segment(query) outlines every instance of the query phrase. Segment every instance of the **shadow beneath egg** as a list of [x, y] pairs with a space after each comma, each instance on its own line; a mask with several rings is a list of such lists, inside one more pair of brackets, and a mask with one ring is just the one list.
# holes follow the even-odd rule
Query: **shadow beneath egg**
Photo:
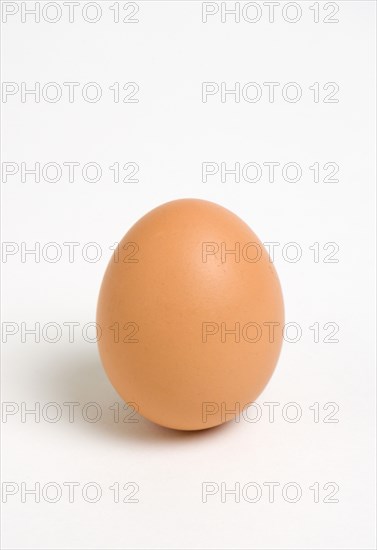
[[[226, 431], [232, 423], [226, 423], [216, 427], [194, 431], [181, 431], [163, 427], [153, 423], [137, 413], [133, 408], [125, 404], [116, 392], [109, 381], [101, 364], [97, 349], [83, 350], [80, 354], [74, 353], [58, 356], [54, 361], [54, 367], [50, 371], [50, 376], [44, 377], [42, 383], [44, 387], [42, 391], [50, 396], [46, 402], [54, 401], [62, 406], [67, 422], [89, 436], [94, 431], [102, 437], [110, 437], [128, 442], [143, 443], [174, 443], [184, 444], [193, 440], [200, 440], [218, 436], [220, 432]], [[69, 402], [71, 405], [62, 405]]]

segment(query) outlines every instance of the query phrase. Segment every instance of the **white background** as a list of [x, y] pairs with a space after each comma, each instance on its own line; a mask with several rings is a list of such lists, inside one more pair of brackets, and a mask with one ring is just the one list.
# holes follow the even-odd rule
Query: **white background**
[[[102, 178], [96, 183], [86, 182], [79, 171], [71, 184], [65, 172], [59, 182], [21, 180], [20, 171], [2, 183], [2, 240], [20, 248], [57, 242], [64, 254], [56, 264], [18, 252], [3, 256], [3, 323], [16, 323], [17, 331], [3, 344], [2, 395], [8, 415], [3, 416], [2, 484], [12, 482], [18, 491], [3, 503], [2, 547], [9, 549], [233, 548], [238, 549], [374, 549], [374, 470], [373, 259], [375, 40], [375, 2], [337, 1], [339, 23], [324, 23], [324, 3], [320, 3], [320, 22], [314, 23], [313, 3], [301, 2], [302, 19], [289, 24], [282, 15], [285, 1], [277, 5], [274, 23], [268, 22], [268, 10], [261, 2], [262, 17], [258, 23], [235, 22], [231, 15], [221, 24], [220, 12], [202, 23], [202, 2], [144, 2], [139, 2], [138, 24], [114, 23], [113, 2], [99, 2], [103, 14], [96, 24], [85, 22], [78, 7], [74, 23], [67, 22], [67, 10], [58, 23], [21, 21], [21, 10], [3, 23], [3, 81], [21, 83], [80, 82], [75, 102], [69, 104], [66, 91], [59, 102], [36, 101], [30, 96], [22, 103], [20, 93], [6, 97], [3, 108], [3, 162], [28, 163], [97, 162], [102, 168]], [[139, 417], [136, 423], [114, 421], [113, 403], [124, 406], [102, 371], [96, 345], [82, 337], [83, 326], [94, 321], [99, 286], [113, 246], [139, 217], [163, 202], [182, 197], [198, 197], [218, 202], [243, 218], [264, 242], [278, 241], [275, 259], [285, 298], [287, 321], [299, 324], [303, 333], [296, 343], [285, 342], [276, 372], [258, 401], [262, 415], [258, 423], [242, 419], [202, 433], [181, 433], [161, 428]], [[265, 168], [260, 182], [221, 182], [219, 175], [201, 181], [202, 162], [280, 162], [274, 183], [269, 183]], [[235, 101], [230, 95], [223, 104], [218, 93], [201, 102], [202, 81], [234, 83], [258, 82], [264, 91], [260, 102]], [[62, 499], [53, 504], [42, 494], [39, 504], [31, 494], [22, 503], [21, 484], [51, 483], [63, 489]], [[230, 488], [256, 481], [263, 490], [259, 501], [252, 503], [229, 494], [221, 503], [221, 482]], [[138, 103], [115, 103], [109, 85], [133, 81], [139, 84]], [[137, 162], [139, 183], [114, 182], [110, 164]], [[63, 329], [58, 343], [49, 342], [54, 332], [36, 344], [35, 336], [22, 334], [23, 329], [54, 322]], [[313, 102], [313, 82], [339, 84], [338, 103]], [[109, 487], [115, 483], [138, 483], [138, 503], [116, 502]], [[339, 165], [338, 182], [313, 182], [312, 164], [333, 162]], [[53, 424], [44, 414], [23, 416], [20, 412], [53, 402], [62, 408], [62, 418]], [[93, 104], [81, 99], [82, 85], [96, 81], [104, 91], [101, 100]], [[303, 97], [295, 103], [286, 102], [280, 93], [285, 82], [299, 82]], [[292, 161], [302, 166], [302, 178], [294, 183], [283, 180], [281, 166]], [[103, 489], [99, 502], [89, 503], [82, 496], [82, 487], [92, 481]], [[282, 487], [290, 481], [299, 484], [303, 496], [295, 503], [286, 501]], [[282, 253], [284, 244], [295, 241], [302, 252], [301, 260], [291, 263]], [[102, 252], [98, 262], [89, 262], [81, 256], [88, 242], [97, 242]], [[303, 416], [296, 422], [287, 422], [285, 403], [295, 402]], [[103, 415], [97, 423], [84, 418], [89, 402], [96, 402]], [[203, 482], [217, 483], [220, 490], [202, 503]], [[333, 343], [324, 342], [329, 321], [340, 326]], [[270, 103], [264, 82], [280, 82], [274, 102]], [[329, 241], [340, 247], [331, 264], [323, 259], [333, 249], [322, 249]], [[323, 502], [331, 492], [326, 482], [338, 484], [337, 502]], [[71, 504], [64, 482], [80, 483]], [[77, 242], [74, 261], [70, 263], [64, 242]], [[266, 482], [279, 482], [273, 502], [269, 502]], [[67, 321], [79, 323], [73, 342], [69, 343]], [[70, 423], [65, 402], [77, 402], [74, 421]], [[266, 402], [278, 402], [271, 423]], [[318, 504], [310, 487], [316, 483], [321, 487]], [[313, 323], [320, 323], [319, 342], [314, 341]], [[314, 421], [313, 403], [319, 403], [319, 422]], [[309, 247], [318, 242], [319, 262]]]

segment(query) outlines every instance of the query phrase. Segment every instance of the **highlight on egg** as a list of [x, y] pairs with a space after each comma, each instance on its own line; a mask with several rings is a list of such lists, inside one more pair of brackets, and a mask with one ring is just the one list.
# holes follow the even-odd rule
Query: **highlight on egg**
[[102, 363], [111, 382], [121, 397], [145, 417], [162, 426], [180, 430], [200, 430], [213, 427], [235, 418], [258, 397], [272, 375], [281, 350], [284, 313], [282, 293], [277, 273], [262, 243], [245, 222], [224, 207], [208, 201], [196, 199], [180, 199], [160, 205], [145, 215], [129, 229], [112, 256], [104, 276], [98, 300], [97, 321], [101, 329], [101, 337], [98, 344]]

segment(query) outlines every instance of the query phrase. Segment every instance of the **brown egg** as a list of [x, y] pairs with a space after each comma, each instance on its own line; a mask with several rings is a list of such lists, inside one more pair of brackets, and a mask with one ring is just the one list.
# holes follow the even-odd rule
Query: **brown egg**
[[113, 385], [123, 399], [147, 418], [163, 426], [183, 430], [200, 430], [218, 425], [239, 415], [247, 405], [254, 401], [266, 385], [275, 367], [281, 347], [284, 318], [282, 294], [277, 274], [263, 245], [247, 225], [232, 212], [214, 203], [193, 199], [184, 199], [163, 204], [142, 217], [125, 235], [109, 264], [101, 287], [96, 320], [102, 329], [99, 345], [102, 362]]

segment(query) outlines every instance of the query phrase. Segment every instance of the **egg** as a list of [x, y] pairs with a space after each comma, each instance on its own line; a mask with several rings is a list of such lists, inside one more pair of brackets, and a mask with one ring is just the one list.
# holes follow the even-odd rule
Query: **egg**
[[284, 319], [283, 297], [277, 273], [262, 243], [245, 222], [230, 211], [214, 203], [197, 199], [180, 199], [161, 205], [149, 212], [131, 227], [115, 250], [105, 273], [100, 291], [97, 310], [97, 322], [100, 330], [99, 349], [102, 362], [112, 384], [122, 398], [146, 418], [162, 426], [180, 430], [200, 430], [216, 426], [240, 416], [262, 391], [273, 373], [281, 349]]

